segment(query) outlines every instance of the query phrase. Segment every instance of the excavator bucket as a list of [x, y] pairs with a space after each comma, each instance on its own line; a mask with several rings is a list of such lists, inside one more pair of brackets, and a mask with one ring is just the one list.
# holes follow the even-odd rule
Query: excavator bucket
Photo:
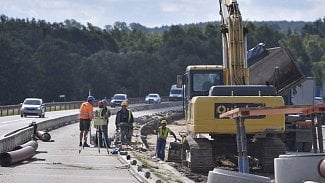
[[289, 89], [303, 82], [304, 80], [304, 76], [299, 68], [295, 62], [293, 57], [289, 51], [284, 45], [283, 43], [279, 42], [280, 47], [270, 48], [262, 50], [255, 51], [259, 54], [251, 58], [253, 59], [248, 58], [249, 72], [249, 79], [250, 85], [262, 85], [269, 84], [275, 86], [276, 90], [279, 95], [285, 94]]

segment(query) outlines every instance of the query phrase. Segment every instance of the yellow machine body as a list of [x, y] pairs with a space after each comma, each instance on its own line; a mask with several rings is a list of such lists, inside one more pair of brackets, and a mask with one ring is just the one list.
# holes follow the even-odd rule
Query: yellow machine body
[[[187, 125], [187, 129], [192, 133], [196, 134], [200, 133], [217, 134], [236, 134], [236, 123], [235, 119], [220, 119], [219, 116], [222, 113], [230, 110], [237, 107], [242, 107], [246, 105], [257, 107], [258, 106], [272, 107], [273, 106], [283, 106], [284, 104], [283, 98], [280, 96], [197, 96], [193, 97], [189, 104], [186, 117]], [[259, 116], [249, 119], [245, 119], [246, 134], [272, 133], [283, 133], [285, 126], [285, 115], [268, 115], [266, 116]]]

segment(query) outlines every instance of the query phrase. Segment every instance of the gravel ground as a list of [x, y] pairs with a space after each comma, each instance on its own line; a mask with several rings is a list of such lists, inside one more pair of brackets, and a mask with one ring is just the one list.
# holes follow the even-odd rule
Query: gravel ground
[[[181, 139], [180, 133], [186, 132], [185, 121], [180, 113], [176, 111], [171, 111], [169, 112], [156, 114], [152, 116], [146, 116], [137, 119], [137, 126], [135, 127], [134, 134], [135, 137], [133, 141], [135, 142], [133, 153], [136, 158], [143, 162], [144, 167], [148, 168], [152, 172], [164, 182], [207, 182], [208, 174], [199, 174], [191, 172], [188, 168], [182, 166], [178, 163], [162, 161], [155, 157], [155, 152], [157, 136], [155, 135], [153, 130], [157, 129], [159, 125], [160, 120], [163, 118], [167, 119], [168, 123], [167, 127], [168, 127], [176, 134], [177, 138]], [[169, 143], [174, 141], [173, 135], [169, 135], [167, 139], [166, 147], [165, 151], [166, 155], [165, 156], [167, 160], [168, 154]], [[259, 173], [258, 170], [252, 174], [256, 174], [269, 177], [274, 180], [274, 174], [267, 174]], [[234, 159], [232, 156], [232, 161]]]
[[[134, 148], [133, 152], [134, 156], [142, 162], [146, 168], [150, 169], [152, 172], [164, 182], [182, 182], [186, 183], [199, 182], [207, 182], [207, 175], [196, 174], [191, 172], [187, 168], [181, 167], [179, 163], [160, 161], [155, 155], [156, 144], [157, 136], [155, 135], [153, 130], [157, 129], [162, 118], [167, 119], [168, 123], [168, 127], [176, 134], [177, 138], [181, 139], [180, 132], [186, 132], [185, 120], [183, 120], [182, 114], [177, 111], [170, 111], [172, 112], [156, 114], [152, 116], [145, 116], [136, 120], [138, 124], [135, 128], [133, 133], [135, 137], [133, 141], [137, 145], [133, 146]], [[170, 134], [167, 139], [165, 154], [166, 160], [168, 156], [169, 142], [174, 142], [174, 137]], [[146, 137], [141, 139], [141, 135]], [[144, 145], [140, 141], [145, 141]]]

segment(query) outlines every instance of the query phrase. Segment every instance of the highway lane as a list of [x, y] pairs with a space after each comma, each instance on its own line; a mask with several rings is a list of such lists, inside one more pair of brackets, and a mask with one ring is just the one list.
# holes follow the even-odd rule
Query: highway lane
[[78, 111], [80, 110], [75, 109], [73, 110], [56, 111], [50, 112], [46, 112], [45, 117], [46, 118], [40, 118], [36, 116], [28, 116], [23, 118], [19, 115], [9, 116], [0, 117], [0, 140], [6, 134], [17, 129], [22, 128], [28, 126], [33, 122], [39, 123], [40, 122], [45, 121], [50, 119], [54, 119], [60, 117], [68, 115], [78, 114]]

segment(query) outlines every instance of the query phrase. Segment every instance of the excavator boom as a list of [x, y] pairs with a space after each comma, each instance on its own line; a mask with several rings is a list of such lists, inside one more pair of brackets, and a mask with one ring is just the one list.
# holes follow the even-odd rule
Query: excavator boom
[[246, 42], [246, 38], [244, 28], [242, 24], [242, 17], [238, 5], [237, 0], [219, 0], [221, 20], [221, 27], [223, 50], [223, 55], [224, 77], [224, 81], [225, 85], [245, 85], [249, 84], [248, 71], [247, 67], [246, 54], [247, 46]]

